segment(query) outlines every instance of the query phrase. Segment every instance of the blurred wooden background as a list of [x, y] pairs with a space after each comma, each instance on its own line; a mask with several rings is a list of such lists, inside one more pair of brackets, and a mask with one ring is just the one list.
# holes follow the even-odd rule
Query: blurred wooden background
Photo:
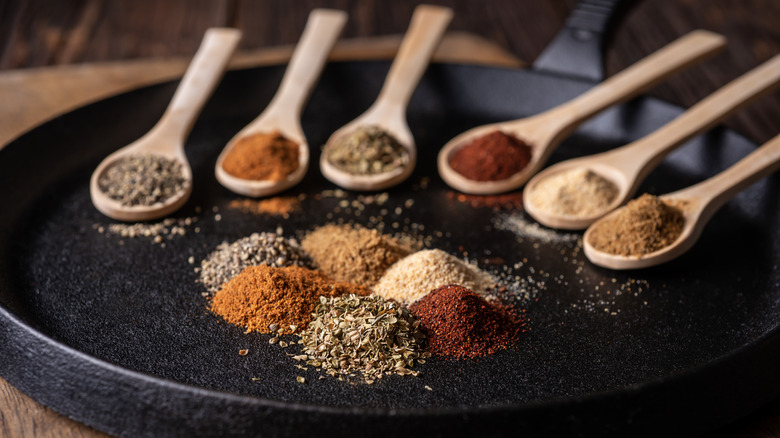
[[[188, 56], [194, 53], [206, 28], [213, 26], [233, 26], [245, 31], [240, 50], [247, 52], [274, 46], [295, 44], [302, 31], [308, 12], [317, 6], [346, 10], [351, 15], [342, 38], [359, 38], [403, 33], [417, 1], [405, 0], [15, 0], [0, 0], [0, 77], [15, 70], [88, 63]], [[698, 28], [708, 29], [725, 35], [730, 43], [724, 52], [674, 77], [650, 91], [651, 95], [688, 107], [737, 76], [780, 53], [780, 0], [645, 0], [639, 1], [620, 24], [607, 51], [607, 75], [616, 72], [685, 33]], [[555, 35], [576, 2], [572, 0], [431, 0], [426, 3], [446, 5], [456, 10], [450, 31], [470, 32], [530, 65]], [[0, 379], [0, 436], [94, 437], [103, 435], [63, 417], [34, 402]], [[763, 142], [780, 133], [780, 93], [773, 93], [728, 119], [727, 125], [758, 142]], [[780, 437], [780, 399], [752, 415], [708, 437]], [[466, 44], [461, 50], [474, 49]]]

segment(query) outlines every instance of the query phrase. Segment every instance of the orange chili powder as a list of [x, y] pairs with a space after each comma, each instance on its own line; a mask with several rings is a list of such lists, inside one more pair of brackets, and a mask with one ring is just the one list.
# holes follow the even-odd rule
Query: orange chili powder
[[242, 272], [227, 283], [212, 298], [210, 309], [229, 323], [245, 327], [247, 332], [270, 333], [269, 325], [276, 324], [287, 333], [292, 332], [291, 325], [304, 329], [312, 319], [312, 315], [320, 296], [328, 297], [348, 294], [367, 295], [371, 292], [366, 288], [348, 283], [335, 282], [322, 273], [297, 266], [278, 268], [264, 265], [246, 267]]
[[222, 165], [223, 169], [229, 174], [239, 178], [251, 180], [281, 181], [296, 170], [299, 166], [299, 146], [294, 142], [286, 138], [278, 132], [274, 131], [270, 133], [260, 133], [239, 139], [224, 158]]

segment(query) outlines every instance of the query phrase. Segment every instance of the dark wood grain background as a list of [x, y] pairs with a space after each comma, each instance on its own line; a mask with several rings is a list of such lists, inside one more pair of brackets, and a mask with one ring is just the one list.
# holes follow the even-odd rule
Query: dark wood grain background
[[[21, 69], [69, 64], [190, 55], [195, 51], [206, 28], [214, 26], [238, 27], [244, 31], [241, 49], [248, 50], [283, 44], [293, 44], [299, 37], [309, 11], [317, 6], [346, 10], [351, 16], [342, 37], [349, 38], [403, 33], [417, 1], [405, 0], [103, 0], [0, 0], [0, 70]], [[724, 52], [674, 77], [650, 91], [652, 95], [686, 107], [690, 106], [739, 75], [780, 53], [780, 0], [643, 0], [638, 2], [619, 26], [607, 50], [607, 74], [613, 74], [683, 34], [698, 28], [711, 30], [725, 35], [730, 43]], [[555, 35], [576, 2], [571, 0], [432, 0], [427, 3], [447, 5], [456, 12], [449, 30], [467, 31], [484, 37], [530, 64]], [[40, 423], [29, 429], [14, 428], [13, 419], [45, 410], [42, 406], [22, 403], [29, 412], [10, 412], [18, 394], [3, 394], [0, 388], [0, 436], [93, 437], [99, 434], [68, 420]], [[780, 133], [780, 93], [773, 93], [728, 119], [726, 124], [757, 142], [764, 142]], [[711, 435], [715, 437], [780, 437], [780, 399], [753, 415]]]

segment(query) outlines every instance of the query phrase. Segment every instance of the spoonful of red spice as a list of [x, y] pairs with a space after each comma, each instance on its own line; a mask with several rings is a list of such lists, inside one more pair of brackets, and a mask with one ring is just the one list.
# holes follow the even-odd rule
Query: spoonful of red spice
[[690, 33], [566, 103], [533, 116], [517, 120], [483, 125], [469, 130], [448, 141], [438, 155], [438, 169], [443, 180], [453, 188], [466, 193], [483, 195], [503, 193], [519, 188], [543, 166], [555, 148], [585, 120], [603, 110], [617, 103], [625, 101], [648, 89], [670, 75], [701, 60], [724, 46], [726, 40], [721, 36], [710, 32], [698, 30]]

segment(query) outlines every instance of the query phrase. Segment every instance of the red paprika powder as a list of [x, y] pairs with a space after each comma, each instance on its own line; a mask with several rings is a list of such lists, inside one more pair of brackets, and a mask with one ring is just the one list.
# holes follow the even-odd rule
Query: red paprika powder
[[526, 330], [526, 323], [524, 315], [520, 314], [510, 307], [491, 303], [467, 288], [455, 285], [448, 285], [433, 290], [410, 307], [411, 312], [420, 322], [420, 326], [427, 336], [428, 349], [431, 353], [456, 358], [471, 358], [492, 354], [499, 350], [508, 348], [518, 335]]
[[453, 170], [470, 180], [479, 181], [496, 181], [508, 178], [524, 169], [531, 160], [531, 149], [529, 145], [517, 138], [499, 131], [495, 131], [476, 139], [458, 149], [451, 155], [449, 163]]

